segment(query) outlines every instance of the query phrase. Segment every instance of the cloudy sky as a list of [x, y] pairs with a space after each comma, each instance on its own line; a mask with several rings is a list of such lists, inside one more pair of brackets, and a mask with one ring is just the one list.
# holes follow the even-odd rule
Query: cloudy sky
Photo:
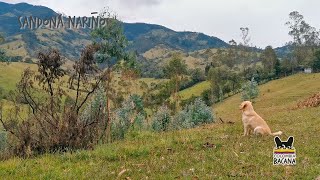
[[67, 0], [3, 0], [10, 3], [25, 2], [36, 5], [41, 5], [49, 7], [56, 11], [66, 13], [64, 14], [75, 16], [89, 16], [92, 11], [100, 11], [102, 7], [107, 6], [113, 11], [117, 13], [121, 20], [128, 22], [143, 22], [163, 25], [177, 31], [195, 31], [218, 37], [227, 42], [232, 39], [240, 41], [240, 27], [250, 27], [251, 44], [263, 48], [269, 44], [275, 47], [282, 46], [291, 39], [288, 35], [288, 28], [284, 25], [288, 18], [288, 14], [292, 11], [296, 10], [303, 14], [307, 22], [318, 29], [320, 28], [320, 12], [318, 9], [320, 6], [320, 0]]

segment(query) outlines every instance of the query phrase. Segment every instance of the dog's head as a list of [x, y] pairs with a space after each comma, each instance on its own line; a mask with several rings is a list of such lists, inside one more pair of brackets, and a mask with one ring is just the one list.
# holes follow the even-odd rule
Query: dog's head
[[239, 107], [240, 110], [244, 111], [248, 109], [248, 108], [252, 108], [252, 102], [248, 101], [244, 101], [244, 103], [243, 101]]

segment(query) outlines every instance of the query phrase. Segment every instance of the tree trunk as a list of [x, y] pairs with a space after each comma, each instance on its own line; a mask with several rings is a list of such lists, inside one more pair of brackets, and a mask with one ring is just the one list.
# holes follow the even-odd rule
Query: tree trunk
[[107, 127], [106, 134], [107, 142], [110, 143], [111, 141], [111, 119], [110, 115], [111, 117], [110, 108], [110, 101], [108, 96], [107, 99], [107, 103], [106, 107], [107, 113]]
[[178, 109], [178, 103], [177, 105], [178, 101], [177, 95], [178, 89], [178, 79], [176, 79], [175, 88], [174, 98], [175, 100], [175, 110], [177, 113]]
[[111, 143], [111, 117], [110, 108], [111, 110], [110, 103], [109, 90], [110, 90], [111, 74], [111, 69], [106, 70], [108, 71], [107, 78], [107, 84], [105, 88], [106, 88], [106, 98], [107, 96], [106, 105], [107, 120], [106, 123], [107, 127], [106, 132], [106, 138], [107, 142]]

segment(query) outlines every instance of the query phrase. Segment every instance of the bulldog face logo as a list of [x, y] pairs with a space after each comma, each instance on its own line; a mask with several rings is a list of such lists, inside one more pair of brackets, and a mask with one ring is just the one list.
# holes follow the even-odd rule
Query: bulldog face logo
[[285, 149], [293, 149], [293, 145], [294, 139], [291, 135], [287, 140], [288, 141], [281, 141], [281, 140], [277, 135], [274, 140], [276, 145], [277, 150], [278, 149], [282, 149], [280, 148]]

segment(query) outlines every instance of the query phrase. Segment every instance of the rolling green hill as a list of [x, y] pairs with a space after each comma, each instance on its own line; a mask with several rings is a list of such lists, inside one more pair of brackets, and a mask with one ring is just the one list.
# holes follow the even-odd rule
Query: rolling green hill
[[193, 96], [200, 97], [202, 93], [206, 90], [210, 89], [210, 82], [206, 81], [202, 82], [201, 82], [189, 88], [183, 90], [179, 92], [179, 95], [183, 101], [184, 100], [190, 98]]
[[[6, 179], [79, 179], [83, 178], [98, 179], [147, 179], [229, 179], [233, 178], [238, 179], [314, 179], [319, 176], [320, 168], [320, 162], [318, 137], [320, 116], [319, 107], [292, 110], [293, 106], [299, 101], [303, 100], [315, 93], [320, 91], [320, 74], [299, 74], [270, 82], [259, 87], [260, 95], [254, 104], [255, 109], [267, 122], [273, 131], [281, 130], [286, 134], [280, 137], [284, 139], [288, 136], [295, 136], [294, 146], [297, 150], [297, 166], [272, 166], [272, 150], [275, 145], [272, 137], [258, 137], [254, 136], [242, 137], [241, 113], [238, 109], [240, 102], [240, 95], [236, 95], [214, 106], [214, 112], [225, 121], [234, 121], [234, 124], [227, 123], [223, 124], [219, 122], [194, 129], [163, 133], [144, 132], [128, 134], [126, 140], [100, 146], [93, 151], [79, 151], [72, 153], [45, 155], [31, 159], [14, 158], [0, 163], [0, 177]], [[207, 143], [212, 144], [212, 147], [202, 146]]]
[[36, 69], [36, 65], [35, 64], [17, 63], [5, 64], [7, 63], [0, 63], [0, 86], [5, 92], [3, 93], [6, 93], [10, 91], [15, 89], [16, 85], [21, 77], [21, 75], [24, 69], [28, 68], [28, 67], [34, 70]]

